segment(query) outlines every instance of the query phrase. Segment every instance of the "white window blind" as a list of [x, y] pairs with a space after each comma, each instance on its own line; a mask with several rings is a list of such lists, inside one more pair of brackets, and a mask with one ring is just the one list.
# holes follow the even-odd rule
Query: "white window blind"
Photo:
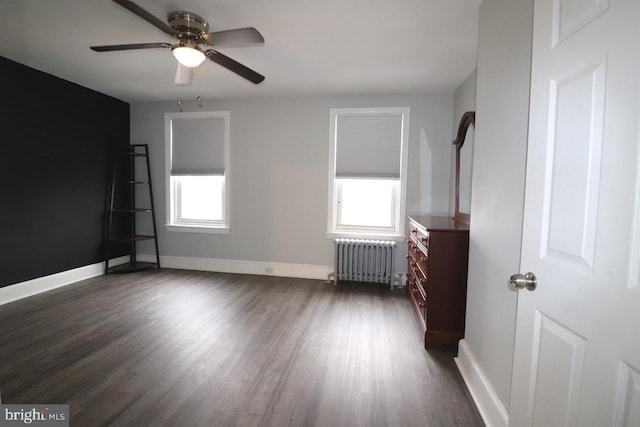
[[171, 120], [171, 176], [224, 175], [225, 171], [225, 118], [209, 117], [206, 118]]
[[378, 114], [340, 114], [336, 116], [336, 163], [335, 176], [341, 178], [354, 177], [385, 178], [399, 179], [401, 170], [401, 148], [403, 137], [403, 114], [385, 113]]

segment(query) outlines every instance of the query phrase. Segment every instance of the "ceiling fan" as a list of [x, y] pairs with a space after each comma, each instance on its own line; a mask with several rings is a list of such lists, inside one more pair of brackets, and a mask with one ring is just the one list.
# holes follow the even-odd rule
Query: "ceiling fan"
[[163, 43], [146, 43], [94, 46], [89, 47], [94, 51], [102, 52], [156, 48], [170, 48], [172, 53], [179, 63], [176, 78], [176, 84], [185, 84], [190, 81], [190, 77], [180, 83], [178, 79], [184, 66], [189, 71], [201, 64], [206, 58], [224, 67], [255, 84], [261, 83], [266, 77], [214, 49], [221, 47], [237, 47], [264, 44], [264, 38], [254, 27], [241, 28], [208, 33], [209, 23], [201, 17], [191, 12], [181, 11], [170, 13], [167, 19], [168, 24], [162, 21], [135, 3], [129, 0], [111, 0], [115, 3], [123, 7], [167, 34], [177, 39], [177, 44]]

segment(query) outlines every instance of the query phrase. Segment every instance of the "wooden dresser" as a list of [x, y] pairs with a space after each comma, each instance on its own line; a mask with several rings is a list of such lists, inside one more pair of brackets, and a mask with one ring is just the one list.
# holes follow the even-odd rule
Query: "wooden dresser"
[[454, 344], [464, 337], [469, 241], [469, 225], [449, 217], [435, 216], [409, 216], [410, 230], [408, 244], [407, 292], [423, 335], [426, 348], [432, 348], [447, 344]]

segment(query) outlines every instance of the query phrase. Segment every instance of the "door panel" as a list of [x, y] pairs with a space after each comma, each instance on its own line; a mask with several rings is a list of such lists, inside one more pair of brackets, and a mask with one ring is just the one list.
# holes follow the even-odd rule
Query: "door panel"
[[548, 153], [550, 153], [546, 168], [552, 176], [546, 178], [550, 187], [544, 191], [548, 199], [543, 225], [543, 236], [547, 239], [543, 244], [543, 256], [552, 256], [570, 262], [592, 268], [595, 249], [595, 239], [601, 160], [606, 64], [602, 61], [561, 80], [550, 81]]
[[640, 372], [623, 362], [620, 365], [619, 389], [617, 397], [617, 409], [615, 426], [625, 427], [640, 426]]
[[584, 363], [586, 343], [585, 339], [537, 311], [534, 322], [535, 326], [533, 342], [532, 369], [532, 387], [534, 391], [531, 395], [532, 400], [529, 405], [532, 410], [528, 417], [528, 424], [544, 426], [568, 426], [575, 425], [578, 413], [579, 395]]
[[553, 10], [553, 30], [552, 41], [554, 46], [571, 35], [596, 18], [602, 13], [607, 10], [609, 1], [605, 0], [555, 0]]

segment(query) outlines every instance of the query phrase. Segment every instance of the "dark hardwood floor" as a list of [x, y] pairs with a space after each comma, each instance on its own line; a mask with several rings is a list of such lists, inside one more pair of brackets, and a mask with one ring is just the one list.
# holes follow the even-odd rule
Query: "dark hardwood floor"
[[157, 270], [133, 274], [102, 276], [5, 305], [0, 306], [0, 388], [3, 403], [68, 403], [72, 426], [388, 426], [483, 426], [482, 421], [453, 362], [454, 348], [425, 352], [404, 290], [391, 291], [382, 286], [343, 283], [336, 286], [323, 281], [174, 270]]

